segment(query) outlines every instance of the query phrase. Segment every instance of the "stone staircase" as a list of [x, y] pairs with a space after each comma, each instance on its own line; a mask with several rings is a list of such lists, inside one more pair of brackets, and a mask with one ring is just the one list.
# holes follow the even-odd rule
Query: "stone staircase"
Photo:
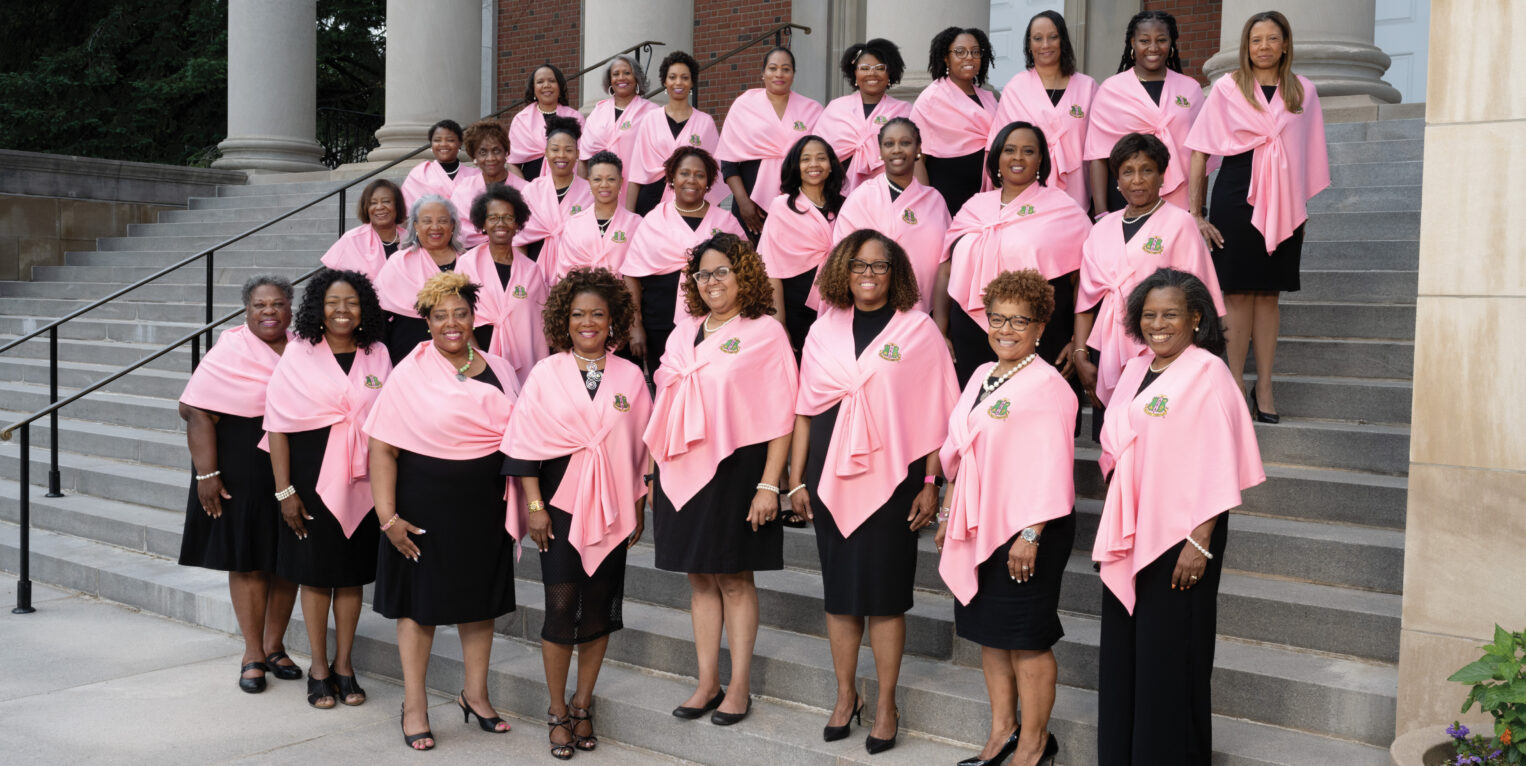
[[[1386, 763], [1394, 732], [1420, 196], [1422, 120], [1330, 124], [1334, 186], [1313, 202], [1304, 257], [1304, 290], [1285, 299], [1278, 362], [1280, 425], [1256, 427], [1269, 478], [1233, 516], [1221, 595], [1214, 689], [1216, 763], [1249, 766]], [[601, 735], [693, 763], [867, 763], [859, 728], [849, 740], [825, 745], [818, 737], [835, 690], [822, 613], [815, 546], [809, 530], [785, 530], [786, 571], [758, 574], [762, 622], [754, 668], [755, 715], [733, 730], [675, 720], [667, 711], [688, 695], [695, 667], [684, 576], [655, 569], [649, 536], [629, 557], [625, 630], [612, 641], [597, 700]], [[189, 350], [179, 350], [66, 410], [59, 432], [65, 497], [48, 499], [33, 487], [33, 577], [187, 621], [237, 631], [222, 576], [175, 566], [188, 479], [186, 447], [174, 404], [189, 370]], [[98, 253], [70, 253], [65, 266], [38, 268], [33, 282], [0, 283], [0, 343], [209, 244], [305, 201], [329, 181], [233, 186], [101, 244]], [[983, 742], [989, 717], [977, 648], [953, 636], [951, 597], [938, 579], [930, 534], [922, 541], [900, 693], [903, 744], [873, 763], [955, 762]], [[1101, 584], [1090, 566], [1089, 551], [1104, 494], [1094, 444], [1078, 442], [1079, 534], [1061, 594], [1066, 636], [1056, 648], [1061, 680], [1052, 724], [1065, 765], [1093, 764]], [[60, 340], [62, 392], [89, 384], [200, 324], [203, 269], [191, 268], [67, 326]], [[260, 271], [296, 275], [311, 267], [337, 234], [337, 204], [330, 201], [218, 255], [216, 298], [230, 310], [237, 306], [239, 282]], [[532, 549], [517, 568], [520, 610], [500, 621], [491, 682], [499, 707], [533, 719], [546, 709], [537, 641], [543, 603]], [[47, 344], [33, 342], [0, 357], [0, 419], [8, 420], [47, 403]], [[17, 569], [17, 446], [0, 444], [0, 569]], [[362, 620], [357, 665], [369, 672], [399, 676], [393, 627], [371, 614]], [[451, 636], [437, 641], [433, 683], [454, 692], [460, 678], [459, 649]], [[860, 661], [860, 688], [876, 694], [867, 648]], [[33, 449], [33, 480], [46, 476], [47, 451]], [[294, 650], [306, 645], [299, 614], [289, 637]], [[47, 428], [33, 428], [34, 448], [48, 444]], [[526, 735], [538, 747], [543, 733], [531, 728]]]

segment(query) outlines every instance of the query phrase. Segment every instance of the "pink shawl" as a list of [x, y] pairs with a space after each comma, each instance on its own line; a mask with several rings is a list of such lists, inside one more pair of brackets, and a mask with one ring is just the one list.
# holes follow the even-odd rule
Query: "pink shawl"
[[[362, 224], [349, 230], [336, 241], [321, 258], [321, 263], [330, 269], [355, 271], [365, 275], [374, 283], [387, 259], [382, 243], [371, 224]], [[402, 229], [398, 228], [398, 235], [401, 236]]]
[[999, 189], [977, 194], [968, 201], [954, 220], [945, 239], [945, 247], [950, 249], [952, 260], [948, 292], [953, 301], [981, 326], [985, 326], [983, 298], [986, 285], [1004, 270], [1037, 269], [1048, 281], [1075, 271], [1080, 267], [1082, 245], [1091, 228], [1089, 217], [1065, 192], [1034, 182], [1003, 208]]
[[[218, 337], [218, 341], [202, 358], [179, 399], [182, 403], [205, 411], [249, 418], [260, 417], [265, 414], [268, 383], [281, 357], [243, 323], [223, 331]], [[288, 329], [288, 345], [295, 338]]]
[[[613, 152], [621, 160], [624, 172], [628, 173], [631, 166], [636, 134], [636, 127], [642, 116], [651, 111], [661, 109], [638, 94], [627, 105], [617, 120], [615, 114], [615, 106], [612, 98], [598, 102], [584, 124], [584, 132], [580, 141], [580, 159], [586, 161], [599, 151], [607, 150]], [[617, 204], [624, 206], [626, 184], [621, 182]]]
[[978, 567], [1021, 529], [1071, 514], [1075, 499], [1073, 472], [1074, 446], [1073, 430], [1078, 403], [1066, 380], [1049, 364], [1033, 364], [1011, 377], [976, 406], [975, 401], [995, 362], [978, 367], [947, 418], [948, 436], [939, 454], [945, 474], [958, 479], [945, 504], [951, 510], [938, 572], [960, 603], [968, 605], [978, 590]]
[[910, 112], [911, 119], [919, 126], [923, 152], [936, 158], [955, 158], [985, 151], [989, 145], [993, 119], [998, 113], [998, 104], [995, 95], [983, 88], [976, 88], [976, 94], [981, 102], [980, 107], [946, 76], [934, 81], [919, 94]]
[[1184, 210], [1190, 206], [1187, 196], [1187, 182], [1191, 151], [1186, 145], [1187, 135], [1203, 103], [1202, 89], [1193, 78], [1167, 69], [1159, 105], [1154, 101], [1131, 69], [1106, 79], [1097, 90], [1091, 105], [1091, 114], [1086, 136], [1084, 156], [1086, 160], [1107, 160], [1115, 144], [1126, 134], [1135, 133], [1154, 135], [1164, 143], [1170, 152], [1170, 162], [1165, 169], [1161, 195]]
[[1241, 504], [1241, 491], [1264, 482], [1265, 476], [1253, 427], [1240, 388], [1223, 362], [1206, 350], [1190, 346], [1144, 391], [1134, 394], [1155, 356], [1148, 354], [1129, 361], [1116, 388], [1130, 398], [1107, 407], [1102, 433], [1102, 453], [1099, 463], [1104, 475], [1111, 474], [1092, 558], [1100, 563], [1103, 582], [1132, 615], [1135, 601], [1134, 584], [1138, 572], [1188, 536], [1199, 524]]
[[666, 274], [678, 271], [686, 265], [687, 251], [695, 245], [719, 232], [725, 232], [745, 237], [740, 226], [729, 212], [713, 204], [708, 209], [698, 229], [691, 230], [672, 202], [664, 202], [644, 216], [637, 232], [633, 237], [622, 268], [625, 276], [639, 277]]
[[[508, 132], [510, 147], [507, 162], [514, 164], [522, 164], [538, 158], [544, 157], [547, 140], [545, 118], [537, 103], [532, 102], [523, 107], [512, 119]], [[556, 108], [556, 116], [574, 118], [581, 126], [585, 121], [579, 111], [568, 106], [559, 104]]]
[[1090, 200], [1087, 188], [1087, 172], [1083, 162], [1090, 111], [1097, 84], [1093, 78], [1079, 72], [1073, 74], [1058, 104], [1051, 104], [1041, 78], [1035, 70], [1029, 69], [1014, 76], [1003, 89], [1001, 104], [987, 139], [988, 146], [1002, 128], [1014, 121], [1026, 121], [1039, 127], [1044, 133], [1050, 153], [1052, 170], [1047, 183], [1066, 192], [1084, 212], [1089, 208]]
[[786, 154], [799, 138], [810, 133], [823, 109], [822, 105], [814, 100], [792, 91], [783, 118], [777, 115], [765, 89], [754, 88], [737, 97], [731, 106], [724, 124], [716, 154], [717, 159], [740, 163], [751, 160], [761, 160], [756, 181], [748, 196], [759, 206], [767, 206], [778, 195], [782, 162]]
[[451, 199], [457, 186], [466, 183], [474, 176], [481, 176], [480, 170], [464, 163], [459, 165], [454, 180], [444, 171], [436, 160], [427, 160], [414, 167], [409, 173], [401, 186], [406, 209], [412, 214], [416, 202], [426, 196], [437, 195], [447, 200]]
[[[325, 339], [314, 344], [297, 338], [289, 343], [269, 382], [264, 424], [267, 433], [297, 433], [332, 426], [316, 483], [316, 492], [341, 526], [346, 537], [350, 537], [373, 506], [368, 472], [369, 446], [361, 427], [392, 368], [385, 346], [379, 343], [357, 351], [348, 375], [339, 365]], [[268, 450], [268, 437], [260, 446]]]
[[548, 258], [544, 252], [538, 263], [548, 286], [553, 286], [574, 268], [605, 268], [619, 276], [631, 243], [643, 221], [641, 217], [623, 207], [617, 207], [604, 232], [600, 231], [595, 210], [591, 206], [569, 218], [563, 230], [560, 243], [553, 256]]
[[947, 434], [947, 412], [959, 395], [953, 363], [943, 337], [930, 317], [921, 311], [898, 311], [861, 356], [854, 353], [853, 309], [828, 309], [812, 326], [802, 350], [799, 391], [795, 404], [797, 414], [814, 417], [841, 403], [816, 494], [829, 510], [844, 536], [849, 536], [889, 499], [912, 462], [937, 450]]
[[[930, 312], [938, 267], [947, 257], [943, 242], [951, 220], [945, 202], [935, 189], [914, 181], [892, 203], [888, 179], [882, 174], [867, 180], [846, 199], [834, 224], [834, 244], [858, 229], [875, 229], [890, 237], [906, 250], [914, 271], [921, 297], [921, 309]], [[816, 308], [816, 292], [813, 285], [809, 306]]]
[[846, 175], [842, 191], [846, 195], [868, 178], [883, 172], [883, 162], [880, 154], [878, 138], [879, 131], [891, 118], [911, 116], [912, 105], [885, 93], [867, 117], [863, 113], [863, 101], [860, 93], [854, 92], [835, 99], [828, 103], [816, 123], [815, 133], [827, 141], [845, 169]]
[[514, 245], [523, 247], [538, 241], [544, 241], [539, 257], [555, 261], [563, 232], [569, 217], [595, 205], [590, 185], [586, 179], [574, 176], [563, 197], [558, 199], [555, 186], [549, 173], [544, 173], [526, 186], [522, 192], [531, 212], [529, 219], [514, 238]]
[[636, 525], [635, 501], [646, 493], [643, 477], [649, 455], [641, 437], [651, 415], [651, 401], [641, 369], [630, 362], [610, 354], [597, 392], [590, 398], [576, 360], [567, 352], [552, 355], [536, 366], [519, 398], [501, 444], [502, 452], [520, 460], [544, 461], [571, 455], [565, 475], [549, 503], [573, 517], [568, 541], [580, 555], [584, 571], [592, 576], [607, 554], [624, 544]]
[[[387, 260], [377, 277], [374, 285], [382, 308], [395, 314], [410, 317], [418, 316], [415, 306], [418, 292], [427, 280], [441, 271], [426, 250], [416, 246], [399, 252]], [[457, 262], [461, 259], [458, 253]]]
[[661, 487], [678, 510], [712, 479], [720, 462], [741, 447], [764, 442], [792, 432], [798, 371], [784, 326], [771, 317], [741, 318], [697, 344], [692, 343], [705, 317], [684, 317], [678, 320], [654, 378], [657, 393], [652, 417], [643, 438], [661, 472]]
[[542, 312], [549, 292], [537, 263], [517, 252], [512, 262], [509, 284], [505, 286], [500, 279], [488, 245], [484, 244], [465, 253], [458, 260], [458, 270], [482, 286], [475, 313], [477, 326], [490, 325], [494, 327], [488, 352], [505, 360], [514, 370], [516, 383], [522, 384], [535, 364], [549, 353], [542, 328]]
[[1252, 207], [1252, 223], [1264, 236], [1269, 255], [1307, 219], [1307, 201], [1330, 185], [1330, 177], [1323, 114], [1314, 84], [1303, 76], [1297, 76], [1305, 94], [1301, 113], [1288, 113], [1279, 88], [1269, 101], [1257, 86], [1253, 97], [1259, 100], [1259, 110], [1245, 99], [1231, 74], [1220, 78], [1212, 86], [1200, 114], [1187, 137], [1188, 148], [1224, 158], [1252, 150], [1252, 173], [1247, 200]]
[[[467, 249], [487, 242], [487, 236], [472, 223], [470, 213], [472, 205], [476, 199], [486, 191], [485, 179], [480, 173], [458, 184], [449, 198], [459, 216], [457, 223], [459, 239]], [[511, 188], [523, 191], [528, 182], [510, 172], [503, 183]]]
[[788, 205], [788, 195], [780, 194], [769, 206], [757, 249], [770, 278], [784, 279], [797, 276], [822, 265], [830, 253], [834, 243], [832, 223], [803, 195], [797, 196], [794, 207], [804, 212], [797, 212]]
[[1098, 306], [1097, 315], [1086, 345], [1101, 352], [1096, 390], [1097, 398], [1107, 405], [1127, 361], [1148, 353], [1148, 347], [1129, 337], [1124, 324], [1128, 296], [1135, 286], [1158, 268], [1167, 267], [1192, 273], [1204, 282], [1212, 296], [1217, 314], [1226, 314], [1215, 270], [1205, 243], [1192, 216], [1183, 209], [1168, 204], [1160, 206], [1128, 242], [1123, 240], [1122, 221], [1124, 210], [1110, 213], [1094, 226], [1083, 246], [1077, 305], [1078, 312]]
[[[664, 109], [649, 110], [636, 124], [631, 157], [625, 170], [625, 181], [646, 184], [665, 180], [664, 162], [681, 146], [695, 146], [715, 155], [719, 144], [719, 135], [713, 117], [695, 108], [676, 138], [671, 132]], [[729, 193], [728, 186], [718, 177], [705, 197], [713, 205], [718, 205]], [[662, 200], [665, 204], [674, 197], [670, 186], [665, 192]]]

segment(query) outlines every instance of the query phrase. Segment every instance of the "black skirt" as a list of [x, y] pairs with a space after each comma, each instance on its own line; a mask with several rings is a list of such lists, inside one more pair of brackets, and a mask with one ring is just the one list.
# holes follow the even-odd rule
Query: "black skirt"
[[1271, 255], [1267, 254], [1265, 237], [1251, 223], [1253, 208], [1247, 200], [1251, 176], [1251, 152], [1224, 158], [1212, 191], [1208, 219], [1220, 232], [1224, 239], [1224, 246], [1210, 251], [1222, 292], [1272, 291], [1292, 292], [1300, 290], [1300, 261], [1305, 227], [1301, 224], [1288, 239], [1279, 244]]
[[912, 607], [919, 532], [911, 531], [907, 520], [913, 500], [925, 485], [926, 459], [918, 458], [908, 467], [906, 476], [897, 486], [889, 499], [847, 537], [843, 536], [830, 511], [815, 490], [819, 486], [840, 404], [812, 418], [805, 481], [811, 492], [817, 545], [823, 579], [824, 611], [830, 614], [861, 616], [899, 616]]
[[680, 272], [639, 277], [641, 287], [641, 317], [646, 339], [646, 368], [649, 378], [658, 369], [669, 336], [674, 328], [674, 315]]
[[[739, 176], [748, 195], [752, 193], [756, 183], [761, 164], [761, 158], [733, 163], [724, 163], [722, 168], [723, 174], [722, 182], [732, 175]], [[754, 245], [758, 240], [758, 233], [751, 232], [744, 221], [741, 214], [740, 206], [734, 199], [730, 212]], [[760, 206], [760, 212], [767, 213], [767, 205]]]
[[210, 412], [219, 418], [215, 428], [220, 479], [232, 499], [222, 499], [222, 515], [214, 520], [201, 506], [192, 468], [179, 564], [231, 572], [275, 572], [278, 526], [282, 527], [269, 455], [256, 446], [264, 436], [263, 417], [250, 418]]
[[[949, 311], [949, 338], [956, 356], [955, 370], [961, 389], [967, 382], [978, 366], [998, 359], [990, 346], [988, 329], [975, 322], [959, 305], [951, 305]], [[1038, 356], [1058, 368], [1064, 348], [1072, 339], [1074, 328], [1075, 287], [1071, 280], [1071, 273], [1048, 281], [1054, 289], [1054, 310], [1038, 342], [1036, 351]]]
[[985, 150], [960, 157], [942, 158], [924, 154], [923, 159], [930, 185], [943, 196], [951, 216], [955, 216], [970, 198], [980, 191], [986, 171], [984, 165]]
[[401, 517], [427, 533], [411, 537], [421, 552], [418, 563], [404, 558], [384, 534], [380, 536], [373, 609], [387, 618], [409, 618], [423, 625], [459, 624], [496, 618], [515, 609], [513, 541], [505, 529], [504, 477], [500, 474], [504, 456], [497, 452], [473, 460], [446, 460], [400, 450], [397, 459], [396, 508]]
[[350, 537], [345, 536], [341, 525], [317, 493], [316, 487], [331, 428], [287, 434], [291, 482], [311, 519], [303, 520], [308, 537], [301, 539], [282, 521], [278, 531], [276, 553], [276, 571], [282, 578], [300, 585], [321, 588], [334, 588], [360, 586], [373, 582], [376, 574], [379, 529], [374, 511], [368, 512]]
[[767, 459], [767, 441], [740, 448], [721, 461], [713, 478], [680, 510], [675, 508], [663, 489], [660, 469], [655, 483], [652, 515], [656, 565], [659, 569], [690, 573], [725, 574], [783, 569], [783, 526], [777, 519], [753, 532], [747, 516]]
[[660, 204], [667, 188], [667, 182], [664, 177], [647, 184], [639, 184], [634, 208], [634, 212], [639, 216], [644, 216]]
[[[385, 312], [388, 323], [386, 346], [393, 365], [397, 365], [422, 342], [431, 339], [427, 322], [421, 317]], [[474, 328], [473, 335], [479, 349], [489, 348], [493, 329], [493, 325], [482, 325]]]
[[1019, 538], [1015, 535], [993, 553], [977, 570], [977, 593], [968, 605], [955, 604], [955, 626], [957, 635], [986, 647], [1018, 651], [1043, 651], [1053, 646], [1064, 634], [1058, 615], [1059, 594], [1066, 564], [1073, 548], [1076, 529], [1074, 512], [1046, 523], [1038, 548], [1033, 579], [1021, 584], [1011, 578], [1007, 564], [1010, 548]]
[[808, 307], [806, 301], [817, 274], [817, 269], [813, 268], [796, 276], [781, 279], [785, 306], [785, 325], [789, 335], [791, 346], [796, 351], [797, 361], [809, 330], [817, 317], [817, 311]]
[[570, 542], [571, 513], [548, 503], [558, 490], [570, 461], [570, 456], [541, 462], [537, 471], [542, 495], [546, 500], [553, 537], [546, 552], [539, 555], [545, 603], [545, 615], [541, 636], [543, 640], [559, 644], [574, 645], [598, 639], [623, 628], [623, 591], [628, 548], [623, 544], [608, 553], [592, 575], [586, 574], [581, 555]]
[[527, 183], [536, 179], [541, 174], [544, 164], [544, 156], [540, 156], [519, 164], [523, 178]]

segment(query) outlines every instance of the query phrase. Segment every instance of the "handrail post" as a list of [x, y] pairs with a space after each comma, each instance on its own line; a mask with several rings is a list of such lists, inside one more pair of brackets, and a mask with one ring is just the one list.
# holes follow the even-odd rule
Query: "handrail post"
[[192, 358], [191, 363], [191, 369], [193, 373], [199, 365], [200, 357], [200, 343], [201, 337], [199, 333], [191, 338], [191, 354]]
[[[47, 497], [61, 497], [61, 476], [59, 468], [59, 440], [58, 411], [54, 410], [50, 415], [50, 469], [48, 475], [48, 488]], [[49, 337], [50, 353], [50, 405], [58, 402], [59, 355], [58, 350], [58, 326], [50, 329]]]
[[[214, 321], [214, 265], [215, 249], [207, 252], [206, 261], [206, 283], [205, 287], [206, 295], [205, 320], [208, 325]], [[213, 344], [213, 335], [212, 330], [208, 328], [206, 346], [209, 352]]]
[[35, 612], [32, 603], [32, 584], [29, 577], [30, 485], [30, 424], [21, 425], [20, 440], [19, 504], [19, 577], [17, 585], [16, 604], [12, 611], [13, 614], [27, 614]]
[[338, 196], [338, 206], [339, 210], [338, 217], [338, 234], [341, 238], [345, 234], [346, 230], [345, 226], [346, 222], [345, 212], [347, 187], [339, 189]]

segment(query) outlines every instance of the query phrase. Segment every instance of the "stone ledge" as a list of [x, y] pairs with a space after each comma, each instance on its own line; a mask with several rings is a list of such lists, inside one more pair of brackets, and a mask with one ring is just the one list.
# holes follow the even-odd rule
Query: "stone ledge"
[[26, 196], [160, 204], [184, 206], [189, 196], [213, 196], [217, 185], [244, 184], [247, 177], [243, 172], [7, 150], [0, 150], [0, 193]]

